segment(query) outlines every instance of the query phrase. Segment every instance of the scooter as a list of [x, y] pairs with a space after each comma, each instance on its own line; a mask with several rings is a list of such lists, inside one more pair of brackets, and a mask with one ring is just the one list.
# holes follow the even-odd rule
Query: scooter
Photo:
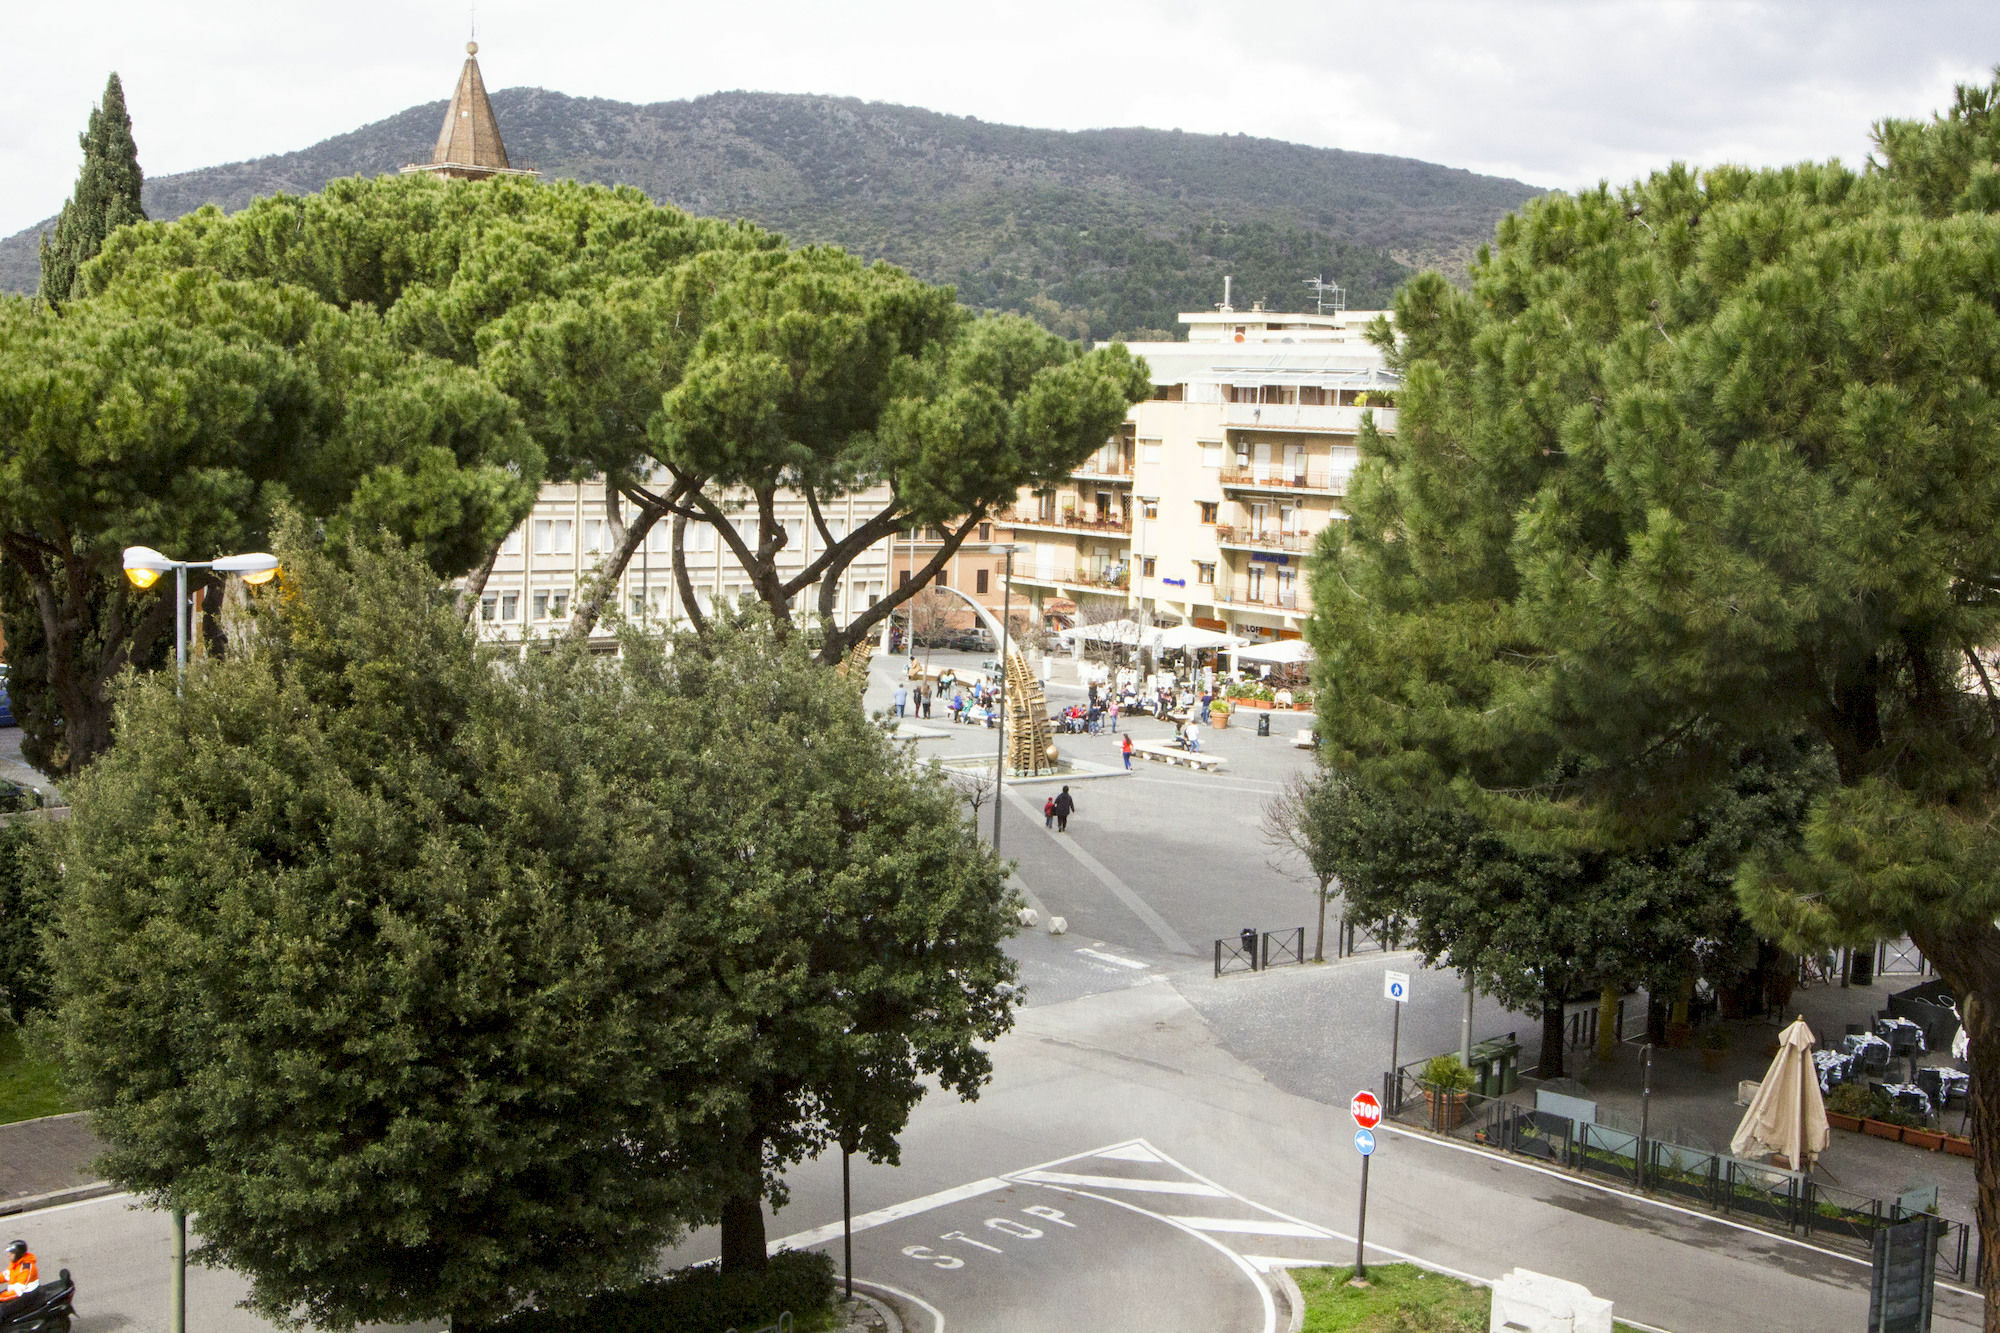
[[74, 1306], [75, 1284], [68, 1269], [61, 1269], [56, 1280], [12, 1300], [0, 1303], [0, 1333], [70, 1333], [75, 1315]]

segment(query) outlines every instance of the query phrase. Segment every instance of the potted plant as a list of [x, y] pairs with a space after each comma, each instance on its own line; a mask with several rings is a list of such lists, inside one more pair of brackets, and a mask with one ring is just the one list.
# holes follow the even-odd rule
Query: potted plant
[[1943, 1148], [1947, 1135], [1941, 1131], [1920, 1123], [1904, 1124], [1903, 1133], [1903, 1142], [1931, 1151], [1937, 1151]]
[[1228, 700], [1213, 700], [1210, 707], [1210, 717], [1212, 725], [1218, 729], [1226, 728], [1232, 705]]
[[1946, 1134], [1943, 1140], [1943, 1150], [1949, 1155], [1959, 1156], [1969, 1159], [1973, 1157], [1973, 1151], [1971, 1142], [1969, 1138], [1956, 1135]]
[[1866, 1085], [1849, 1083], [1834, 1087], [1823, 1100], [1830, 1127], [1860, 1133], [1864, 1121], [1888, 1113], [1888, 1101], [1886, 1095]]
[[1440, 1054], [1425, 1062], [1420, 1075], [1420, 1084], [1423, 1088], [1432, 1129], [1442, 1131], [1453, 1130], [1466, 1119], [1470, 1091], [1475, 1081], [1473, 1072], [1453, 1054]]
[[1728, 1051], [1729, 1045], [1727, 1033], [1720, 1026], [1711, 1026], [1701, 1032], [1699, 1039], [1699, 1052], [1704, 1069], [1710, 1073], [1721, 1073]]

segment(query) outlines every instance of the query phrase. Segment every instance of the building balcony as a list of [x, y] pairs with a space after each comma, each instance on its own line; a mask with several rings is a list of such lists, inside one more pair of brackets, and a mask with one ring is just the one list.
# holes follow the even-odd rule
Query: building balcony
[[1045, 517], [1007, 508], [995, 516], [995, 522], [1017, 528], [1117, 536], [1130, 536], [1132, 525], [1129, 513], [1114, 513], [1101, 516], [1090, 510], [1067, 510]]
[[1336, 497], [1345, 496], [1347, 479], [1346, 473], [1336, 474], [1325, 460], [1308, 461], [1303, 467], [1287, 468], [1280, 464], [1231, 465], [1222, 469], [1221, 484], [1225, 490], [1247, 490], [1294, 494], [1318, 494]]
[[1394, 408], [1287, 404], [1230, 403], [1224, 405], [1224, 425], [1231, 429], [1322, 433], [1354, 435], [1360, 432], [1363, 415], [1372, 412], [1378, 429], [1392, 432], [1395, 428], [1397, 412]]
[[1301, 581], [1282, 582], [1272, 577], [1253, 580], [1242, 576], [1231, 580], [1218, 582], [1213, 589], [1215, 604], [1260, 608], [1291, 612], [1309, 611], [1309, 600], [1303, 595]]
[[1134, 460], [1129, 457], [1120, 457], [1107, 463], [1102, 457], [1094, 455], [1072, 471], [1071, 475], [1076, 479], [1131, 482], [1134, 471]]
[[1282, 552], [1305, 554], [1311, 552], [1318, 534], [1314, 532], [1282, 532], [1267, 530], [1253, 532], [1248, 529], [1231, 525], [1217, 524], [1215, 530], [1218, 545], [1225, 548]]
[[1120, 562], [1108, 565], [1085, 564], [1062, 564], [1045, 567], [1016, 565], [1012, 581], [1017, 585], [1031, 585], [1101, 591], [1126, 591], [1130, 585], [1130, 565]]

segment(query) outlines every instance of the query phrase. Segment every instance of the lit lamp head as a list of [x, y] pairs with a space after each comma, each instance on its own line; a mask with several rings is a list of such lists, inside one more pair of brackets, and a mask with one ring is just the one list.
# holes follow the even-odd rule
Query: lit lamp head
[[238, 574], [246, 584], [257, 586], [270, 582], [278, 574], [279, 564], [277, 557], [268, 553], [258, 552], [223, 557], [213, 561], [211, 567], [218, 572]]
[[153, 548], [141, 546], [126, 547], [123, 554], [123, 567], [130, 582], [136, 587], [143, 590], [151, 587], [163, 573], [170, 571], [175, 563]]

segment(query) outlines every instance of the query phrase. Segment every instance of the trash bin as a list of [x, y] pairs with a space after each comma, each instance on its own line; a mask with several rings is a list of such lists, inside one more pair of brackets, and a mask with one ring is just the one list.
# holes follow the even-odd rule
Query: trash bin
[[1519, 1045], [1513, 1033], [1503, 1037], [1480, 1042], [1472, 1048], [1472, 1068], [1476, 1079], [1475, 1090], [1481, 1097], [1497, 1097], [1516, 1090], [1518, 1086]]
[[1267, 711], [1260, 711], [1257, 719], [1256, 734], [1260, 737], [1269, 737], [1271, 733], [1271, 714]]
[[1251, 967], [1254, 971], [1258, 966], [1258, 932], [1253, 928], [1243, 928], [1240, 932], [1240, 946], [1249, 959]]

